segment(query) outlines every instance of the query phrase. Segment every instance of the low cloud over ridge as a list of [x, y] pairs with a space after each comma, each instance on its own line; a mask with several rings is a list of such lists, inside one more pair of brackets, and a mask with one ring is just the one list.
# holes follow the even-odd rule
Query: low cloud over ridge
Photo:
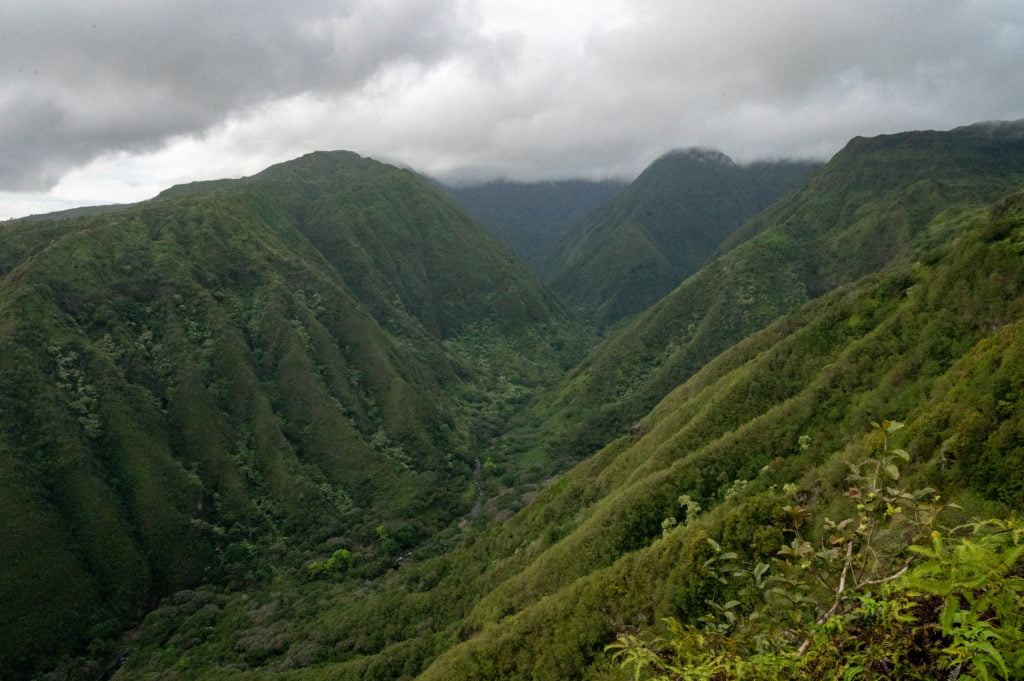
[[0, 191], [117, 201], [183, 178], [244, 174], [315, 148], [348, 148], [454, 180], [630, 176], [669, 147], [699, 145], [721, 148], [739, 161], [778, 156], [828, 157], [853, 135], [955, 126], [980, 120], [1021, 118], [1024, 109], [1024, 5], [984, 0], [942, 3], [785, 0], [777, 3], [650, 0], [602, 0], [571, 6], [533, 1], [459, 0], [425, 3], [410, 0], [174, 1], [143, 3], [109, 0], [52, 5], [17, 0], [0, 8], [0, 150]]

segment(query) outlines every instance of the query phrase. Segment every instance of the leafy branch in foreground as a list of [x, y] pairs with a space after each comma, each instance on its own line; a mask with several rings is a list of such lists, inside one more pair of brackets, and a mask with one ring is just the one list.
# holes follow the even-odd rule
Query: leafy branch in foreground
[[625, 634], [608, 647], [635, 678], [656, 681], [752, 679], [896, 678], [917, 679], [1011, 679], [1024, 677], [1024, 524], [1016, 520], [987, 520], [955, 528], [945, 538], [934, 524], [943, 507], [932, 488], [909, 490], [898, 487], [900, 464], [910, 458], [903, 450], [890, 447], [890, 438], [903, 424], [887, 421], [874, 425], [882, 440], [881, 453], [849, 465], [848, 516], [838, 522], [825, 518], [819, 530], [808, 535], [810, 510], [796, 505], [783, 507], [793, 521], [792, 540], [781, 548], [772, 565], [760, 561], [751, 567], [710, 539], [714, 555], [702, 565], [705, 576], [731, 588], [735, 597], [721, 603], [709, 600], [707, 613], [693, 624], [667, 618], [668, 636]]

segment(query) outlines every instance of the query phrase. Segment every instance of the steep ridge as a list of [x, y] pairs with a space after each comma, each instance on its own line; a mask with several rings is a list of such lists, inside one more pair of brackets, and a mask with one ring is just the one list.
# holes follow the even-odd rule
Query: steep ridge
[[[791, 529], [782, 507], [797, 497], [816, 524], [843, 502], [845, 462], [881, 448], [868, 423], [891, 417], [908, 422], [899, 443], [911, 453], [908, 476], [991, 516], [1022, 507], [1024, 387], [1024, 194], [985, 204], [1022, 186], [1020, 125], [1008, 124], [851, 141], [868, 160], [840, 154], [792, 202], [782, 201], [744, 228], [743, 240], [627, 329], [642, 330], [641, 345], [613, 337], [538, 412], [557, 428], [581, 418], [590, 440], [564, 429], [546, 441], [551, 455], [566, 462], [591, 440], [596, 451], [502, 524], [473, 519], [459, 542], [454, 529], [417, 548], [419, 540], [473, 507], [477, 477], [484, 487], [515, 463], [518, 432], [506, 432], [491, 460], [477, 460], [478, 448], [537, 382], [568, 361], [574, 338], [555, 305], [529, 311], [503, 301], [507, 278], [488, 292], [464, 291], [468, 305], [415, 290], [434, 268], [502, 267], [469, 227], [460, 232], [460, 263], [410, 257], [380, 265], [390, 240], [407, 245], [436, 225], [463, 219], [419, 190], [415, 176], [344, 154], [313, 155], [247, 180], [186, 186], [114, 214], [9, 225], [0, 235], [0, 373], [4, 382], [0, 468], [0, 589], [7, 614], [4, 668], [27, 677], [41, 656], [90, 642], [79, 678], [100, 678], [127, 652], [115, 679], [442, 679], [625, 678], [603, 649], [619, 632], [651, 627], [665, 614], [695, 622], [720, 587], [701, 566], [714, 555], [707, 538], [749, 560], [770, 560]], [[163, 600], [134, 636], [118, 641], [118, 631], [157, 595], [197, 583]], [[404, 229], [404, 208], [368, 207], [391, 194], [428, 203], [408, 210], [418, 229]], [[705, 512], [672, 526], [681, 493], [700, 503]], [[585, 374], [598, 357], [621, 383], [619, 392]], [[787, 265], [765, 277], [757, 252]], [[515, 299], [545, 300], [526, 283]], [[704, 334], [702, 343], [677, 355], [686, 339]], [[829, 169], [838, 159], [857, 183]], [[484, 307], [482, 321], [458, 316]], [[63, 634], [67, 621], [91, 629]], [[705, 318], [688, 318], [680, 300]], [[685, 370], [702, 353], [718, 355]]]
[[[270, 168], [242, 182], [242, 187], [256, 190], [271, 201], [332, 266], [363, 303], [371, 305], [371, 312], [393, 326], [401, 324], [397, 302], [430, 333], [445, 339], [462, 332], [483, 318], [493, 318], [509, 330], [529, 321], [550, 322], [548, 307], [557, 305], [495, 239], [470, 220], [451, 202], [441, 200], [437, 191], [424, 179], [348, 152], [318, 152]], [[223, 181], [176, 188], [164, 193], [171, 196], [220, 187]], [[345, 191], [337, 191], [339, 181]]]
[[0, 235], [0, 423], [0, 602], [4, 602], [0, 667], [16, 678], [88, 641], [108, 640], [163, 595], [204, 582], [239, 587], [269, 579], [274, 561], [299, 564], [308, 552], [346, 548], [357, 572], [368, 578], [390, 567], [400, 554], [469, 511], [477, 493], [472, 479], [478, 445], [535, 387], [561, 372], [579, 353], [580, 339], [563, 310], [494, 238], [416, 175], [348, 153], [315, 153], [242, 180], [201, 183], [171, 189], [153, 201], [81, 217], [6, 223]]
[[587, 215], [619, 194], [627, 185], [625, 181], [611, 180], [598, 181], [578, 180], [527, 182], [494, 181], [482, 184], [448, 187], [445, 191], [469, 213], [491, 228], [541, 279], [547, 281], [551, 274], [548, 270], [554, 248], [560, 238]]
[[[199, 589], [167, 600], [146, 623], [118, 679], [150, 678], [165, 671], [187, 679], [441, 679], [626, 678], [602, 649], [617, 633], [655, 625], [664, 614], [694, 621], [706, 612], [716, 581], [700, 568], [712, 554], [706, 537], [748, 559], [770, 560], [785, 538], [789, 483], [817, 523], [841, 501], [846, 461], [877, 450], [881, 443], [866, 434], [870, 421], [893, 417], [908, 422], [899, 442], [912, 456], [908, 476], [957, 499], [967, 510], [995, 514], [1024, 506], [1021, 487], [1024, 339], [1024, 195], [1015, 194], [990, 207], [976, 205], [977, 195], [1002, 183], [1024, 185], [1010, 165], [1005, 178], [991, 169], [973, 185], [957, 182], [970, 198], [929, 223], [927, 243], [913, 256], [892, 255], [885, 266], [804, 304], [728, 349], [673, 389], [631, 429], [546, 487], [526, 508], [501, 524], [484, 524], [448, 552], [419, 551], [405, 566], [370, 585], [351, 573], [309, 583], [300, 572], [277, 574], [275, 584], [236, 596]], [[664, 521], [682, 514], [676, 498], [687, 493], [706, 510], [698, 519], [672, 526]], [[899, 233], [907, 205], [893, 200], [890, 226]], [[882, 200], [869, 215], [884, 224]]]
[[539, 406], [532, 427], [543, 433], [546, 457], [579, 459], [625, 431], [675, 386], [689, 378], [716, 355], [798, 305], [895, 262], [907, 262], [927, 256], [929, 250], [955, 236], [966, 215], [1017, 187], [1024, 179], [1024, 122], [968, 126], [947, 132], [914, 132], [852, 140], [801, 189], [769, 207], [737, 231], [726, 246], [727, 250], [595, 350]]
[[803, 184], [819, 164], [808, 162], [761, 162], [742, 167], [720, 152], [701, 149], [671, 151], [654, 162], [614, 200], [594, 211], [561, 238], [546, 267], [556, 291], [599, 326], [612, 325], [647, 308], [700, 268], [715, 253], [722, 241], [745, 221], [771, 203]]
[[[792, 535], [790, 514], [783, 510], [795, 494], [813, 524], [842, 511], [848, 462], [879, 451], [881, 439], [868, 436], [870, 422], [897, 414], [908, 423], [898, 443], [910, 453], [910, 485], [935, 487], [967, 509], [951, 512], [950, 525], [976, 512], [997, 515], [1024, 508], [1022, 431], [1024, 356], [1024, 193], [996, 205], [991, 216], [974, 218], [963, 236], [926, 263], [898, 266], [808, 304], [727, 351], [667, 397], [639, 424], [637, 433], [613, 443], [550, 487], [524, 512], [472, 550], [489, 558], [491, 581], [460, 627], [465, 641], [444, 652], [418, 679], [626, 679], [603, 649], [617, 634], [654, 626], [670, 614], [695, 624], [712, 609], [707, 600], [723, 593], [716, 575], [701, 567], [716, 554], [707, 537], [745, 563], [770, 562]], [[677, 526], [664, 521], [682, 514], [677, 498], [684, 493], [701, 505], [703, 514]]]
[[[183, 679], [563, 679], [626, 679], [604, 648], [619, 632], [652, 626], [668, 614], [696, 623], [708, 610], [706, 599], [718, 593], [717, 578], [700, 567], [715, 554], [706, 538], [748, 560], [769, 560], [786, 540], [790, 483], [815, 523], [843, 502], [845, 463], [879, 449], [879, 439], [867, 436], [870, 421], [897, 415], [908, 424], [899, 441], [912, 457], [906, 474], [961, 502], [965, 514], [981, 508], [988, 514], [1023, 509], [1024, 337], [1024, 192], [965, 215], [955, 235], [921, 262], [896, 264], [806, 304], [729, 349], [672, 392], [640, 422], [632, 435], [617, 439], [546, 488], [525, 509], [502, 524], [483, 527], [448, 553], [413, 561], [367, 590], [357, 590], [352, 580], [289, 586], [283, 581], [239, 599], [205, 591], [183, 593], [157, 610], [141, 631], [138, 646], [116, 679], [149, 678], [171, 668]], [[699, 503], [705, 512], [675, 525], [664, 521], [682, 514], [677, 499], [683, 493]]]

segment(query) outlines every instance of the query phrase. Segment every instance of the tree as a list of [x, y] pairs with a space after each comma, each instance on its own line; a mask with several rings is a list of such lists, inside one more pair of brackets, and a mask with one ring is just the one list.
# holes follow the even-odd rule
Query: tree
[[[749, 679], [897, 678], [912, 679], [1024, 679], [1024, 524], [1016, 520], [989, 520], [971, 523], [942, 534], [935, 522], [944, 507], [931, 487], [911, 491], [898, 487], [900, 464], [910, 460], [905, 450], [890, 447], [890, 438], [903, 424], [887, 421], [874, 425], [882, 441], [881, 452], [849, 465], [848, 516], [837, 522], [826, 517], [811, 534], [810, 511], [796, 504], [783, 507], [792, 520], [791, 541], [781, 547], [775, 560], [746, 565], [737, 553], [726, 551], [709, 538], [714, 554], [702, 565], [706, 576], [730, 586], [735, 597], [721, 603], [709, 600], [705, 615], [690, 624], [667, 618], [668, 637], [654, 634], [622, 634], [609, 648], [637, 680], [670, 681]], [[796, 487], [787, 486], [786, 492], [792, 496]]]

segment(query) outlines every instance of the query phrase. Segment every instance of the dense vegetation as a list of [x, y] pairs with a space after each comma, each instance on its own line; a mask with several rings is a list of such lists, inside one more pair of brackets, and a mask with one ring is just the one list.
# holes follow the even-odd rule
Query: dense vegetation
[[[792, 541], [770, 562], [744, 563], [737, 552], [725, 551], [712, 538], [706, 538], [714, 553], [700, 568], [736, 597], [724, 602], [707, 601], [711, 608], [696, 625], [667, 617], [670, 638], [624, 632], [609, 648], [639, 677], [660, 681], [711, 679], [761, 679], [765, 680], [841, 678], [958, 679], [1020, 678], [1024, 669], [1024, 529], [1018, 520], [972, 522], [943, 532], [933, 527], [943, 508], [932, 488], [898, 489], [899, 468], [892, 460], [907, 460], [910, 455], [900, 449], [850, 466], [852, 487], [846, 493], [857, 506], [841, 521], [827, 520], [812, 543], [800, 533], [807, 511], [799, 506], [784, 507], [793, 517]], [[884, 422], [878, 427], [889, 432], [903, 424]], [[901, 536], [922, 542], [907, 546]]]
[[[831, 678], [837, 668], [853, 677], [1019, 677], [1024, 534], [1010, 515], [1024, 508], [1024, 141], [1019, 124], [854, 140], [801, 189], [739, 228], [709, 265], [605, 342], [550, 389], [543, 382], [567, 368], [581, 341], [559, 307], [489, 238], [412, 175], [346, 154], [316, 154], [240, 182], [203, 183], [109, 215], [17, 224], [0, 238], [4, 386], [0, 505], [3, 602], [28, 629], [5, 625], [7, 669], [45, 659], [37, 640], [83, 653], [61, 665], [50, 678], [176, 679], [438, 679]], [[516, 484], [577, 462], [533, 495]], [[56, 611], [69, 613], [90, 629], [61, 639]], [[138, 630], [120, 635], [141, 609], [149, 611]], [[445, 258], [447, 232], [461, 257]]]
[[548, 393], [529, 428], [542, 433], [544, 457], [578, 460], [625, 432], [671, 390], [694, 374], [718, 354], [798, 306], [889, 265], [928, 257], [939, 246], [958, 236], [969, 216], [1024, 183], [1024, 136], [1019, 123], [1001, 126], [977, 125], [946, 132], [918, 132], [854, 139], [801, 188], [757, 215], [731, 237], [724, 252], [608, 340], [570, 373], [564, 383]]
[[[796, 508], [807, 538], [825, 530], [825, 516], [841, 521], [848, 512], [848, 462], [860, 464], [898, 446], [911, 461], [898, 461], [900, 487], [914, 492], [926, 486], [963, 508], [945, 510], [934, 526], [959, 525], [975, 514], [993, 516], [1021, 507], [1024, 348], [1021, 331], [1024, 296], [1024, 196], [1016, 195], [966, 220], [958, 237], [920, 262], [900, 264], [806, 305], [727, 351], [665, 398], [628, 436], [620, 438], [546, 488], [522, 511], [500, 525], [485, 525], [449, 551], [430, 558], [426, 549], [404, 567], [371, 585], [346, 574], [304, 585], [301, 574], [278, 571], [272, 584], [239, 597], [207, 589], [179, 593], [148, 618], [134, 652], [117, 678], [149, 678], [164, 669], [170, 678], [423, 679], [620, 678], [619, 662], [603, 649], [620, 635], [655, 630], [663, 617], [697, 628], [733, 599], [744, 606], [736, 615], [748, 616], [757, 605], [739, 592], [748, 584], [719, 582], [713, 559], [729, 553], [751, 570], [776, 558], [781, 547], [792, 543]], [[903, 415], [907, 426], [887, 436], [869, 424], [890, 413]]]
[[[1018, 195], [973, 220], [970, 230], [927, 262], [901, 266], [814, 301], [722, 354], [667, 397], [636, 429], [572, 470], [502, 528], [501, 536], [487, 539], [490, 572], [498, 583], [479, 599], [460, 630], [473, 636], [445, 652], [422, 678], [617, 678], [620, 670], [600, 651], [619, 634], [646, 630], [666, 616], [694, 626], [719, 605], [735, 600], [742, 585], [725, 586], [703, 567], [720, 549], [751, 565], [771, 561], [792, 538], [793, 514], [785, 508], [801, 505], [804, 522], [815, 529], [845, 517], [848, 462], [857, 463], [884, 451], [884, 438], [871, 432], [870, 422], [888, 414], [907, 415], [898, 443], [911, 460], [901, 479], [913, 489], [932, 486], [967, 510], [951, 509], [940, 522], [956, 526], [973, 514], [998, 515], [1022, 507], [1020, 426], [1024, 415], [1022, 321], [1024, 282], [1024, 196]], [[691, 501], [706, 510], [694, 519], [688, 516]]]
[[808, 162], [762, 162], [740, 167], [721, 152], [699, 149], [674, 150], [655, 161], [615, 199], [598, 208], [563, 235], [550, 253], [544, 270], [554, 289], [598, 327], [612, 325], [649, 307], [699, 269], [713, 255], [723, 240], [745, 221], [776, 200], [802, 185], [820, 164]]
[[477, 444], [509, 408], [575, 358], [581, 343], [561, 309], [492, 237], [411, 173], [341, 153], [311, 155], [242, 181], [198, 184], [171, 190], [155, 200], [102, 215], [6, 224], [0, 239], [0, 372], [4, 387], [0, 403], [0, 534], [1, 668], [29, 670], [34, 660], [121, 630], [164, 595], [205, 582], [241, 587], [268, 580], [275, 555], [292, 564], [342, 548], [357, 556], [352, 569], [368, 577], [385, 569], [411, 547], [472, 510]]

